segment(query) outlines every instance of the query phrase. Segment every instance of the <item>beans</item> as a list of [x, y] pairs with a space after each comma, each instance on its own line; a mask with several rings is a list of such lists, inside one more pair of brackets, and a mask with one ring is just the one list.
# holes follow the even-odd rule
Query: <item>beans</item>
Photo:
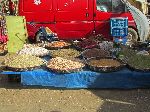
[[55, 41], [53, 42], [49, 43], [45, 46], [49, 47], [56, 48], [61, 48], [66, 46], [70, 46], [70, 43], [62, 41]]
[[27, 46], [25, 47], [21, 50], [20, 50], [18, 54], [24, 54], [38, 56], [42, 56], [50, 54], [48, 53], [50, 52], [46, 49], [41, 47], [31, 46]]
[[88, 39], [86, 39], [82, 41], [77, 43], [76, 46], [77, 48], [82, 49], [86, 49], [93, 48], [97, 46], [97, 42], [93, 41], [95, 40]]
[[100, 49], [107, 51], [111, 51], [109, 50], [113, 49], [113, 42], [105, 41], [101, 42], [103, 43], [99, 43], [99, 45], [98, 45]]
[[44, 61], [41, 59], [35, 56], [27, 55], [16, 55], [15, 57], [8, 59], [5, 61], [5, 65], [9, 67], [16, 68], [26, 68], [39, 66], [44, 64]]
[[91, 59], [89, 62], [90, 67], [91, 66], [98, 67], [118, 67], [122, 64], [116, 60], [110, 59]]
[[60, 70], [67, 70], [65, 71], [69, 70], [78, 69], [84, 67], [84, 64], [80, 62], [67, 59], [61, 58], [62, 57], [57, 57], [52, 59], [48, 62], [48, 66], [47, 67], [51, 69]]
[[101, 50], [96, 48], [92, 48], [94, 49], [91, 49], [84, 51], [82, 55], [83, 55], [84, 58], [88, 58], [97, 57], [106, 57], [110, 56], [110, 53], [107, 51]]
[[50, 52], [53, 58], [54, 57], [59, 57], [72, 58], [78, 57], [80, 54], [80, 52], [74, 49], [70, 49], [72, 48], [68, 49], [62, 49], [54, 50], [50, 50]]

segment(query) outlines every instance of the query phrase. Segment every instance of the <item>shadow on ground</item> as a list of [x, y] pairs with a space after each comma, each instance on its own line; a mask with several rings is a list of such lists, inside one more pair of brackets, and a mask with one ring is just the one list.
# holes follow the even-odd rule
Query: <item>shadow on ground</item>
[[148, 89], [141, 89], [125, 90], [110, 90], [106, 89], [108, 90], [91, 90], [94, 94], [101, 98], [102, 98], [103, 102], [103, 105], [97, 109], [97, 112], [150, 112], [150, 90]]
[[[150, 89], [133, 89], [127, 90], [109, 89], [87, 89], [90, 91], [95, 95], [99, 97], [99, 98], [103, 100], [103, 104], [99, 104], [101, 105], [97, 110], [97, 112], [150, 112]], [[1, 75], [0, 80], [0, 88], [13, 89], [42, 89], [59, 90], [65, 90], [65, 88], [52, 88], [48, 87], [34, 86], [23, 86], [19, 83], [21, 82], [8, 82], [8, 76], [6, 75]], [[74, 88], [73, 90], [75, 90]], [[77, 90], [79, 90], [78, 88]]]

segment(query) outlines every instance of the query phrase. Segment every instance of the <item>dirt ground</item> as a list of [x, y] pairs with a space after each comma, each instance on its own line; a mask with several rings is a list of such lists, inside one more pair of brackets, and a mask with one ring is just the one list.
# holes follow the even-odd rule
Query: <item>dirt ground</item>
[[83, 89], [75, 90], [59, 89], [44, 87], [25, 87], [21, 85], [19, 84], [21, 83], [8, 82], [7, 80], [7, 76], [1, 74], [0, 79], [0, 112], [150, 112], [150, 91], [149, 89], [145, 89], [123, 90], [109, 90], [111, 89], [101, 90]]

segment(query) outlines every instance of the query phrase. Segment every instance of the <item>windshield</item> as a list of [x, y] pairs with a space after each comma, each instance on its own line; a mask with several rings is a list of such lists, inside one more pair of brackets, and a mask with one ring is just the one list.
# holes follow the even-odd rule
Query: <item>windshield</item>
[[97, 7], [96, 5], [97, 9], [97, 10], [105, 12], [113, 12], [117, 13], [121, 12], [125, 12], [125, 4], [120, 0], [97, 0], [96, 4], [97, 2]]

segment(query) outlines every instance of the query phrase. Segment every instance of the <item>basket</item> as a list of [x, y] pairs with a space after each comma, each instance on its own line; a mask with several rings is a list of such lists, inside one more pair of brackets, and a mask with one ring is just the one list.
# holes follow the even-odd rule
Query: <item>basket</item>
[[150, 68], [144, 68], [144, 69], [133, 67], [132, 65], [128, 64], [127, 63], [127, 67], [131, 70], [139, 72], [150, 72]]
[[26, 71], [30, 71], [38, 69], [42, 69], [40, 68], [45, 67], [47, 62], [44, 60], [43, 59], [43, 64], [36, 66], [32, 67], [20, 68], [15, 67], [11, 67], [7, 65], [6, 64], [6, 68], [5, 66], [6, 70], [14, 71], [17, 72]]
[[7, 65], [6, 69], [12, 71], [18, 72], [25, 71], [30, 71], [38, 69], [39, 69], [43, 66], [30, 67], [24, 68], [20, 68], [8, 67]]
[[[79, 68], [72, 69], [62, 70], [51, 68], [47, 66], [49, 65], [45, 66], [47, 67], [47, 69], [56, 73], [63, 74], [67, 74], [77, 72], [82, 71], [85, 66], [85, 65]], [[73, 61], [77, 61], [81, 63], [82, 63], [84, 62], [78, 59], [68, 59]]]
[[[95, 57], [97, 58], [93, 58], [86, 60], [86, 64], [88, 68], [94, 71], [98, 72], [102, 72], [106, 73], [110, 72], [114, 72], [118, 71], [122, 69], [127, 65], [125, 64], [118, 59], [113, 58], [111, 57], [107, 57], [103, 58]], [[114, 67], [112, 66], [113, 67], [107, 66], [104, 67], [104, 66], [99, 67], [93, 66], [89, 64], [89, 61], [93, 59], [112, 59], [117, 61], [120, 62], [120, 66], [115, 67], [114, 65]]]
[[56, 73], [63, 74], [67, 74], [72, 73], [79, 72], [83, 70], [83, 68], [73, 69], [63, 70], [53, 69], [48, 67], [47, 66], [48, 70], [52, 71]]

